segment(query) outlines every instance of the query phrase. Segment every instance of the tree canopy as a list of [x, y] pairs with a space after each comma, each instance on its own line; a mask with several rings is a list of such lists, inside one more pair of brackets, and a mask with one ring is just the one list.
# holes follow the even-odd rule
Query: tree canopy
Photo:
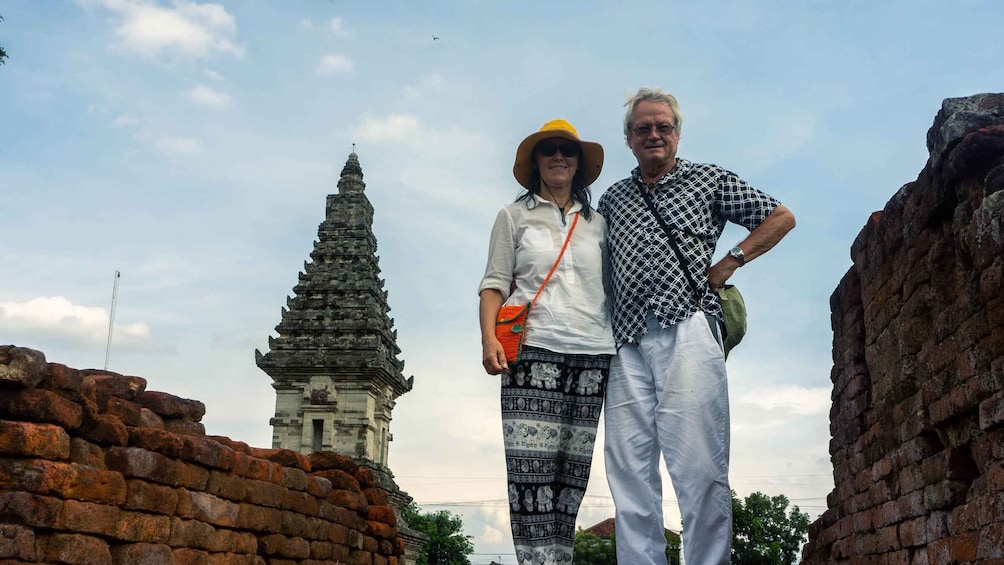
[[732, 491], [733, 523], [732, 563], [736, 565], [789, 565], [797, 561], [799, 554], [799, 550], [805, 539], [810, 524], [808, 514], [801, 512], [798, 506], [794, 506], [788, 511], [789, 500], [783, 495], [771, 497], [759, 492], [755, 492], [746, 497], [745, 502], [739, 499]]
[[[1, 44], [0, 46], [0, 65], [4, 64], [7, 57], [7, 55]], [[2, 22], [4, 18], [0, 14], [0, 22]]]
[[[617, 565], [616, 550], [616, 531], [610, 539], [602, 538], [584, 530], [580, 527], [575, 534], [574, 549], [574, 564], [579, 565]], [[667, 531], [666, 536], [667, 545], [666, 554], [669, 565], [680, 565], [681, 542], [679, 537]]]
[[472, 536], [463, 535], [463, 525], [461, 517], [444, 510], [432, 513], [422, 513], [415, 504], [410, 504], [402, 510], [402, 515], [410, 528], [429, 535], [429, 539], [420, 552], [416, 565], [471, 565], [468, 556], [475, 550], [471, 541]]

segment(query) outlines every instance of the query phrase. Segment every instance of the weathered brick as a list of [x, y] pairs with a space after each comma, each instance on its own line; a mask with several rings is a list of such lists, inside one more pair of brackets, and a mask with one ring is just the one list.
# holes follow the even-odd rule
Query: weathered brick
[[177, 490], [171, 487], [156, 484], [137, 479], [126, 480], [127, 494], [123, 507], [127, 509], [138, 510], [159, 514], [168, 515], [174, 514], [178, 501], [178, 495]]
[[143, 392], [147, 385], [147, 380], [140, 377], [126, 376], [111, 371], [94, 369], [81, 370], [84, 380], [93, 383], [99, 406], [105, 406], [109, 398], [116, 397], [129, 401], [135, 400], [139, 394]]
[[192, 491], [180, 489], [178, 493], [178, 503], [175, 513], [182, 518], [188, 518], [206, 522], [215, 526], [228, 527], [234, 527], [238, 525], [239, 505], [204, 492]]
[[213, 526], [197, 520], [189, 520], [176, 517], [171, 517], [170, 522], [170, 532], [168, 544], [175, 547], [181, 546], [212, 551], [229, 551], [231, 548], [217, 548], [211, 547], [216, 530]]
[[292, 510], [298, 513], [310, 516], [319, 516], [319, 507], [317, 499], [307, 493], [287, 490], [283, 495], [282, 508], [288, 510]]
[[194, 490], [203, 490], [208, 482], [209, 474], [208, 470], [192, 465], [185, 464], [148, 450], [131, 447], [114, 447], [109, 449], [106, 455], [106, 462], [108, 468], [119, 472], [127, 477], [144, 479], [158, 483], [173, 486], [180, 486]]
[[68, 565], [113, 565], [109, 546], [105, 541], [96, 537], [77, 534], [67, 534], [56, 533], [36, 537], [37, 558], [43, 561]]
[[14, 559], [28, 561], [36, 561], [35, 542], [35, 534], [33, 529], [21, 525], [0, 523], [0, 558], [5, 559]]
[[172, 552], [172, 557], [174, 561], [174, 565], [210, 565], [211, 561], [209, 552], [186, 548], [174, 548]]
[[371, 505], [369, 511], [369, 520], [386, 524], [393, 527], [397, 527], [397, 519], [393, 507], [386, 505]]
[[0, 383], [9, 386], [32, 388], [39, 384], [48, 375], [48, 367], [43, 352], [27, 348], [22, 348], [11, 345], [2, 345], [0, 349]]
[[[217, 470], [211, 470], [206, 489], [206, 492], [220, 497], [226, 499], [238, 502], [244, 501], [247, 497], [250, 486], [248, 481], [232, 473], [228, 473]], [[276, 498], [276, 505], [281, 500], [281, 496]]]
[[63, 501], [50, 497], [36, 495], [25, 492], [0, 491], [0, 521], [28, 526], [55, 529], [59, 527]]
[[287, 467], [283, 467], [281, 471], [282, 475], [282, 480], [281, 485], [286, 488], [299, 491], [307, 491], [307, 473], [300, 469]]
[[30, 388], [28, 389], [0, 389], [0, 418], [16, 421], [23, 421], [54, 424], [73, 431], [80, 426], [82, 421], [83, 409], [79, 404], [75, 403], [52, 391]]
[[171, 519], [166, 516], [159, 516], [138, 512], [123, 511], [120, 515], [114, 537], [118, 539], [137, 542], [165, 543], [169, 540], [171, 531]]
[[117, 418], [127, 426], [139, 426], [142, 424], [141, 407], [136, 403], [116, 397], [111, 397], [106, 402], [104, 412]]
[[234, 468], [237, 454], [233, 449], [212, 439], [195, 435], [182, 436], [183, 448], [181, 455], [181, 459], [188, 462], [197, 463], [203, 466], [224, 471], [230, 471]]
[[120, 419], [110, 414], [89, 414], [85, 413], [80, 428], [77, 433], [83, 439], [96, 444], [108, 446], [124, 446], [128, 444], [129, 433], [128, 429]]
[[8, 456], [31, 457], [58, 460], [68, 459], [70, 455], [70, 437], [62, 427], [49, 424], [38, 424], [0, 420], [0, 455]]
[[70, 443], [70, 462], [93, 467], [100, 469], [106, 469], [104, 453], [100, 446], [95, 445], [80, 438], [71, 438]]
[[24, 459], [20, 460], [0, 459], [0, 484], [11, 490], [21, 490], [42, 495], [53, 494], [65, 499], [71, 499], [120, 504], [124, 501], [126, 492], [124, 480], [120, 474], [77, 464], [57, 462], [40, 459]]
[[162, 418], [184, 418], [196, 422], [200, 421], [205, 414], [205, 405], [199, 401], [181, 398], [164, 392], [152, 391], [144, 391], [137, 395], [136, 402], [152, 411]]
[[183, 418], [163, 418], [164, 430], [181, 435], [201, 436], [205, 436], [206, 432], [204, 424]]
[[899, 536], [900, 542], [903, 547], [914, 547], [926, 545], [928, 540], [927, 535], [927, 521], [926, 517], [920, 517], [900, 523], [898, 527], [899, 529]]
[[63, 503], [59, 521], [61, 529], [80, 533], [93, 534], [111, 538], [116, 532], [121, 513], [119, 508], [115, 506], [86, 502], [68, 500]]
[[112, 548], [111, 552], [113, 560], [116, 565], [176, 565], [171, 547], [163, 544], [139, 543], [134, 544], [122, 545]]

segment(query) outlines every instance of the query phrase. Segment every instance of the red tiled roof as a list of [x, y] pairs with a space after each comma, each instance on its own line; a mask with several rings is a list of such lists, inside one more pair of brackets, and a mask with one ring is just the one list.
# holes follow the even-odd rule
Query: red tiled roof
[[[600, 538], [607, 539], [614, 537], [615, 531], [615, 518], [609, 518], [583, 530]], [[677, 532], [669, 529], [664, 530], [672, 537], [680, 538], [680, 534]]]

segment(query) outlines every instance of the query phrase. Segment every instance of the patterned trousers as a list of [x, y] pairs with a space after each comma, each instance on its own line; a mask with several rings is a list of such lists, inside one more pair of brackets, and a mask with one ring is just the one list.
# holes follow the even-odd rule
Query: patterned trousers
[[576, 517], [586, 489], [611, 356], [558, 354], [538, 348], [524, 347], [521, 361], [511, 365], [508, 373], [503, 374], [501, 392], [503, 434], [506, 457], [510, 519], [517, 560], [520, 565], [568, 565], [572, 563]]

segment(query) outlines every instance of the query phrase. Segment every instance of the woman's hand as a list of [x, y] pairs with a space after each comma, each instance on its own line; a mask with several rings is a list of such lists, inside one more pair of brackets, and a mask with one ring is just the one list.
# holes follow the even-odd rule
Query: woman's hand
[[487, 373], [493, 375], [497, 375], [508, 369], [503, 347], [496, 337], [491, 336], [483, 341], [483, 365]]
[[479, 315], [483, 349], [482, 362], [487, 374], [496, 375], [508, 369], [503, 348], [495, 334], [495, 325], [499, 311], [504, 301], [502, 293], [495, 289], [483, 289], [480, 294]]

